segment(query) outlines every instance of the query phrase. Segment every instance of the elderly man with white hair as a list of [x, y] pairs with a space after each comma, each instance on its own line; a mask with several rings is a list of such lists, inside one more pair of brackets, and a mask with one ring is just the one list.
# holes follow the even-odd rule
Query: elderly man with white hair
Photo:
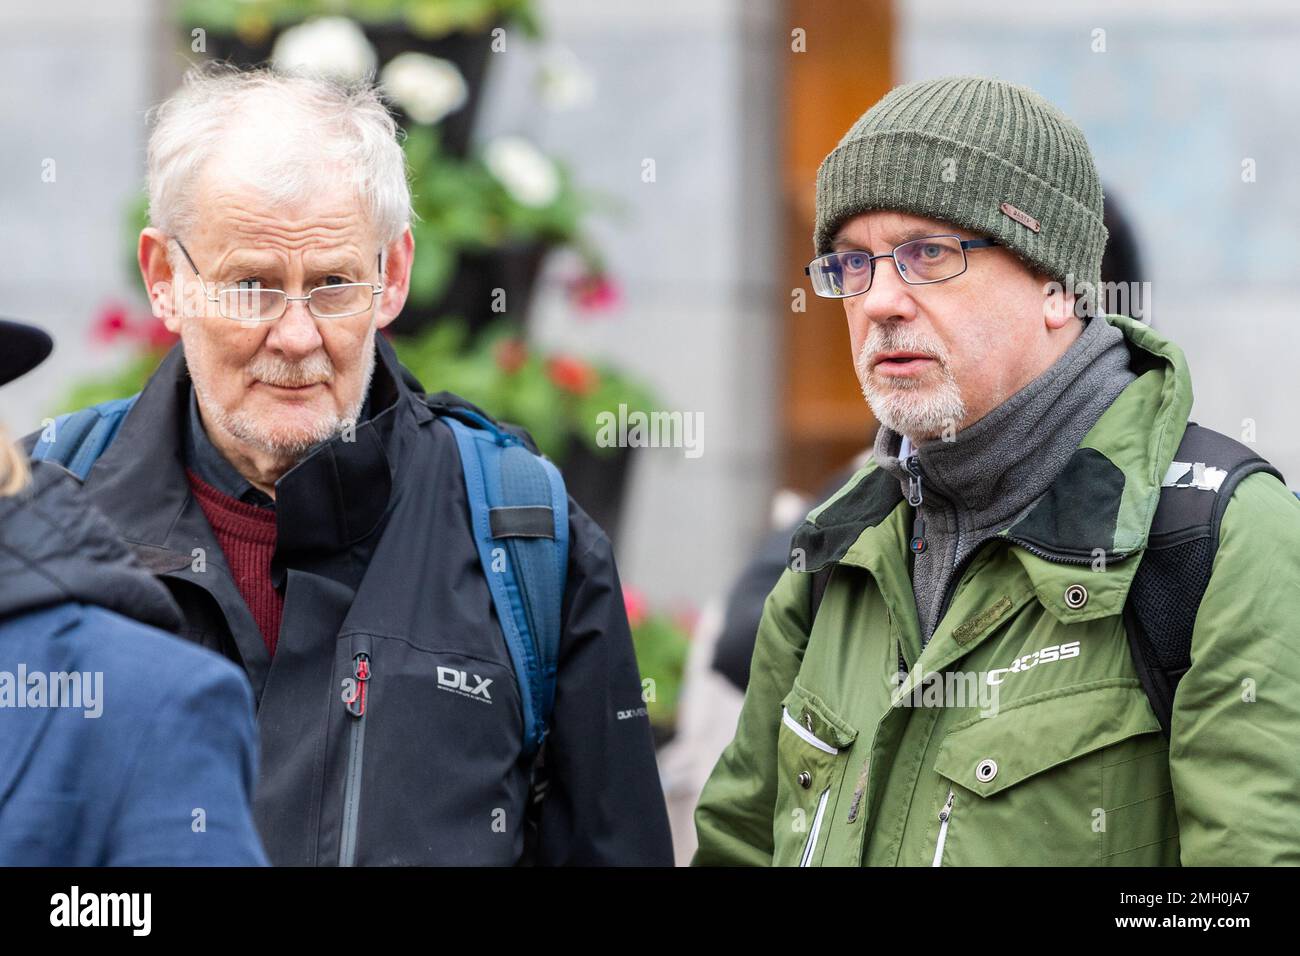
[[69, 416], [27, 442], [36, 457], [58, 460], [84, 479], [84, 491], [170, 591], [185, 615], [183, 635], [242, 664], [257, 698], [262, 762], [254, 814], [270, 860], [277, 864], [670, 864], [672, 857], [664, 802], [612, 549], [603, 531], [568, 498], [554, 468], [535, 455], [531, 440], [450, 394], [427, 395], [377, 332], [396, 320], [406, 300], [413, 255], [408, 184], [395, 124], [373, 88], [301, 76], [209, 66], [191, 71], [180, 91], [157, 109], [148, 154], [150, 225], [140, 235], [137, 259], [157, 315], [181, 338], [139, 395]]

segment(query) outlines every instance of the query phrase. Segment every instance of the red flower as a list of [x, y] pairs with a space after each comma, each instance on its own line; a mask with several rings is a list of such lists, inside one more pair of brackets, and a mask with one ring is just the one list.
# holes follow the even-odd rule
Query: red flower
[[569, 295], [582, 311], [589, 313], [597, 313], [611, 310], [619, 304], [621, 297], [617, 285], [604, 274], [588, 274], [572, 280], [568, 286]]
[[96, 318], [92, 331], [92, 339], [97, 342], [110, 343], [117, 339], [130, 334], [130, 323], [126, 307], [119, 303], [113, 302], [103, 307]]
[[591, 393], [599, 384], [599, 375], [591, 366], [576, 358], [564, 356], [557, 356], [550, 359], [547, 364], [547, 372], [552, 381], [562, 389], [576, 395], [583, 396]]
[[178, 336], [169, 331], [160, 319], [147, 312], [134, 313], [122, 303], [110, 302], [102, 308], [92, 327], [92, 340], [101, 343], [111, 343], [123, 338], [151, 351], [167, 351], [178, 340]]
[[510, 375], [519, 371], [527, 361], [528, 353], [526, 345], [522, 340], [516, 338], [504, 339], [495, 346], [495, 358], [499, 366]]
[[642, 593], [633, 587], [624, 585], [623, 591], [626, 613], [631, 627], [636, 628], [645, 621], [647, 614], [646, 602]]

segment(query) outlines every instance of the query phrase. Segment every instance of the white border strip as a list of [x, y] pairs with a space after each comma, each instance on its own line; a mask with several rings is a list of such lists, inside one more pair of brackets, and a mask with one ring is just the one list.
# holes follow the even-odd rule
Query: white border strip
[[797, 722], [790, 714], [787, 707], [783, 707], [782, 721], [787, 726], [801, 739], [820, 750], [829, 754], [836, 755], [840, 753], [838, 749], [822, 741]]

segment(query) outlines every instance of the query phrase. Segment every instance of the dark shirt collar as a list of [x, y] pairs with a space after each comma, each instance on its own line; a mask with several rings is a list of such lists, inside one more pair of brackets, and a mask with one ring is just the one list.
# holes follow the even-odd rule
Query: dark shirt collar
[[[261, 507], [275, 509], [275, 500], [252, 484], [230, 463], [210, 439], [203, 425], [199, 410], [195, 391], [191, 385], [189, 392], [185, 463], [187, 468], [192, 471], [204, 482], [226, 495], [240, 501]], [[362, 409], [358, 425], [370, 419], [370, 398], [368, 394]]]

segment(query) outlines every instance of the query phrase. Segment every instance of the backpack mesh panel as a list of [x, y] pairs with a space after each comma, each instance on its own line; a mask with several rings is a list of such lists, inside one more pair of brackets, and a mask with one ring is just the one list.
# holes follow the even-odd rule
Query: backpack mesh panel
[[1154, 656], [1152, 663], [1165, 670], [1177, 670], [1188, 666], [1192, 632], [1197, 612], [1212, 571], [1212, 541], [1207, 535], [1173, 546], [1147, 550], [1135, 575], [1130, 597], [1136, 614], [1146, 634], [1147, 644]]

